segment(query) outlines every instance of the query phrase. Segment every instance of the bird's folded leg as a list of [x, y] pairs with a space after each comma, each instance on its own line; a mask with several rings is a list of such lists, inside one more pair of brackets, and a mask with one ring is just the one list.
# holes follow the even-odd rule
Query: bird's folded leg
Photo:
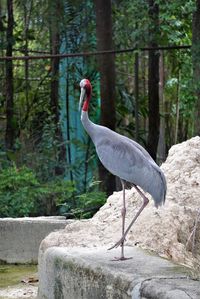
[[121, 245], [122, 247], [124, 244], [124, 242], [127, 235], [129, 231], [133, 224], [139, 216], [143, 210], [147, 205], [149, 201], [148, 199], [141, 191], [138, 187], [134, 185], [135, 188], [142, 197], [143, 199], [143, 203], [142, 205], [131, 222], [124, 233], [124, 234], [120, 239], [119, 241], [115, 243], [112, 247], [108, 248], [108, 250], [110, 250], [114, 248], [116, 248]]
[[116, 248], [123, 245], [125, 240], [126, 239], [122, 237], [121, 239], [112, 246], [109, 248], [107, 249], [110, 250], [114, 248]]

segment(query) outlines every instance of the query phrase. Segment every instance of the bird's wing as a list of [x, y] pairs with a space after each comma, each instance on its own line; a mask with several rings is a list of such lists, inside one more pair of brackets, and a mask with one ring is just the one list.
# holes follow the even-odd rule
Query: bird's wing
[[104, 166], [106, 168], [113, 174], [121, 178], [122, 179], [139, 186], [145, 191], [151, 194], [156, 202], [164, 201], [164, 188], [165, 188], [162, 177], [162, 172], [146, 151], [139, 145], [128, 138], [118, 134], [106, 128], [102, 127], [103, 128], [99, 133], [99, 138], [95, 141], [96, 150], [100, 160]]
[[131, 143], [131, 144], [137, 148], [137, 149], [141, 151], [141, 152], [147, 160], [151, 161], [152, 163], [156, 164], [155, 162], [149, 153], [138, 143], [131, 139], [128, 139], [130, 138], [124, 136], [125, 139], [126, 137], [127, 141], [127, 142]]

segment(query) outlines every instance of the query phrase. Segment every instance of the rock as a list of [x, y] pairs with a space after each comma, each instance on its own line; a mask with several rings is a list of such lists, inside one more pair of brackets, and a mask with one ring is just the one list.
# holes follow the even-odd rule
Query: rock
[[112, 253], [104, 247], [96, 248], [70, 248], [52, 247], [47, 249], [40, 264], [40, 276], [39, 299], [54, 299], [58, 298], [69, 299], [137, 299], [141, 298], [145, 299], [186, 299], [191, 298], [196, 299], [200, 298], [200, 282], [188, 278], [188, 269], [165, 260], [140, 249], [131, 247], [126, 247], [127, 256], [134, 258], [121, 262], [112, 260], [113, 255], [119, 254], [117, 248]]

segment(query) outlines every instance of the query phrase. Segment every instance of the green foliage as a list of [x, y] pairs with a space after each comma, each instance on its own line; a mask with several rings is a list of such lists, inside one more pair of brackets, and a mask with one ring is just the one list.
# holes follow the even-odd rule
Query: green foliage
[[76, 216], [74, 217], [83, 218], [91, 218], [99, 209], [106, 201], [106, 194], [105, 192], [97, 191], [90, 191], [92, 192], [87, 192], [78, 196], [77, 199], [78, 199], [77, 204], [78, 207], [74, 209], [72, 209], [72, 213]]
[[39, 182], [35, 174], [31, 169], [24, 166], [18, 169], [15, 165], [1, 170], [0, 175], [1, 184], [0, 187], [0, 217], [19, 217], [30, 216], [47, 215], [58, 214], [65, 215], [72, 218], [89, 218], [105, 203], [106, 195], [104, 192], [99, 192], [97, 186], [100, 182], [93, 182], [86, 193], [77, 195], [77, 192], [74, 186], [71, 182], [58, 177], [54, 180], [43, 183]]
[[[0, 171], [0, 178], [1, 182], [0, 187], [0, 217], [15, 217], [30, 216], [47, 215], [51, 214], [52, 210], [56, 205], [68, 200], [68, 201], [72, 200], [74, 192], [74, 188], [72, 184], [66, 181], [58, 179], [47, 184], [41, 184], [36, 177], [32, 170], [26, 167], [17, 168], [16, 166], [12, 166], [7, 168]], [[54, 210], [54, 214], [58, 211]]]
[[[49, 59], [39, 59], [41, 60], [13, 61], [14, 91], [14, 108], [13, 127], [16, 132], [14, 151], [5, 151], [4, 146], [4, 138], [6, 125], [5, 78], [5, 64], [1, 61], [0, 75], [1, 79], [0, 86], [0, 134], [1, 139], [0, 164], [1, 168], [0, 173], [1, 184], [0, 189], [0, 217], [11, 216], [46, 215], [58, 213], [71, 215], [71, 217], [90, 217], [105, 201], [105, 194], [98, 191], [98, 185], [87, 186], [91, 183], [91, 176], [96, 181], [97, 173], [96, 153], [91, 141], [86, 134], [80, 138], [79, 134], [72, 138], [72, 130], [69, 125], [70, 141], [63, 137], [66, 149], [76, 149], [78, 153], [77, 158], [66, 159], [67, 154], [60, 159], [62, 144], [56, 136], [57, 128], [60, 124], [55, 125], [50, 99], [51, 63]], [[62, 53], [88, 52], [96, 49], [96, 42], [94, 6], [93, 1], [61, 1], [61, 7], [60, 14], [55, 14], [55, 3], [48, 1], [37, 1], [15, 0], [14, 5], [14, 48], [13, 55], [24, 55], [26, 46], [30, 55], [38, 55], [34, 51], [41, 51], [47, 54], [51, 51], [49, 25], [52, 20], [59, 23]], [[172, 50], [163, 52], [163, 61], [164, 84], [163, 91], [164, 107], [162, 114], [165, 119], [166, 134], [165, 139], [167, 149], [174, 143], [174, 129], [176, 121], [177, 97], [179, 101], [179, 132], [178, 141], [192, 136], [194, 124], [194, 107], [195, 101], [192, 77], [192, 69], [191, 52], [187, 50]], [[148, 0], [117, 0], [112, 2], [113, 13], [112, 17], [113, 23], [114, 48], [118, 49], [148, 46], [150, 22], [148, 12]], [[135, 76], [134, 72], [135, 52], [115, 55], [116, 71], [116, 127], [119, 132], [133, 138], [135, 134]], [[159, 18], [160, 34], [158, 38], [158, 44], [163, 46], [172, 45], [191, 44], [192, 38], [192, 15], [195, 8], [195, 0], [184, 1], [180, 0], [172, 1], [155, 0], [159, 5]], [[66, 59], [67, 63], [61, 79], [68, 82], [69, 87], [64, 100], [69, 103], [74, 102], [78, 108], [79, 90], [78, 83], [83, 77], [87, 77], [92, 81], [93, 89], [93, 100], [90, 106], [90, 118], [98, 124], [100, 117], [100, 105], [98, 65], [96, 57], [72, 57]], [[148, 127], [148, 52], [138, 52], [139, 58], [139, 140], [145, 145]], [[0, 25], [0, 48], [1, 56], [5, 55], [7, 18], [6, 13], [7, 9], [3, 0], [1, 8]], [[196, 49], [196, 55], [193, 59], [198, 60], [200, 49]], [[56, 173], [58, 169], [64, 170], [61, 177]], [[13, 162], [18, 166], [11, 166]], [[71, 173], [72, 179], [68, 181]], [[28, 72], [24, 69], [28, 66]]]
[[[164, 118], [165, 126], [165, 141], [167, 150], [174, 144], [174, 134], [177, 115], [179, 115], [178, 124], [179, 131], [178, 136], [178, 142], [189, 138], [193, 135], [195, 98], [194, 93], [194, 85], [197, 82], [192, 82], [192, 71], [191, 50], [173, 50], [162, 51], [163, 57], [163, 70], [160, 63], [160, 71], [163, 71], [163, 107], [161, 112]], [[151, 26], [151, 21], [148, 14], [148, 1], [141, 1], [137, 0], [133, 2], [128, 0], [122, 1], [118, 0], [113, 2], [113, 15], [114, 37], [115, 45], [120, 48], [144, 47], [148, 46], [149, 34], [149, 29]], [[182, 45], [192, 45], [192, 18], [196, 4], [194, 0], [184, 2], [180, 0], [170, 1], [155, 0], [159, 7], [159, 29], [160, 33], [157, 37], [157, 44], [161, 46]], [[116, 103], [117, 115], [117, 130], [122, 133], [134, 138], [135, 126], [135, 89], [134, 74], [135, 52], [116, 56], [117, 88], [117, 99]], [[139, 141], [145, 145], [148, 134], [148, 52], [138, 51], [139, 61], [139, 109], [138, 113], [139, 119]], [[178, 114], [176, 112], [176, 106], [178, 89], [179, 91], [179, 99]], [[198, 62], [199, 52], [197, 49], [197, 53], [195, 60]], [[180, 72], [180, 78], [178, 78]]]
[[38, 201], [40, 193], [39, 188], [38, 190], [39, 184], [35, 176], [30, 169], [24, 167], [20, 169], [16, 169], [18, 168], [14, 166], [1, 170], [0, 175], [1, 184], [0, 185], [0, 217], [16, 217], [27, 216], [34, 213], [37, 209], [36, 207], [39, 203]]
[[99, 181], [95, 181], [90, 184], [88, 190], [84, 193], [76, 196], [76, 204], [74, 207], [70, 207], [68, 203], [65, 203], [60, 206], [62, 206], [62, 210], [67, 217], [78, 218], [89, 218], [93, 216], [106, 201], [106, 193], [104, 192], [98, 191], [98, 186], [100, 182]]
[[[51, 180], [53, 176], [54, 178], [55, 176], [55, 168], [61, 166], [59, 160], [60, 143], [56, 138], [55, 140], [55, 135], [56, 127], [54, 122], [53, 121], [51, 116], [48, 116], [43, 124], [43, 129], [41, 133], [37, 135], [37, 138], [39, 138], [39, 142], [35, 143], [35, 156], [34, 165], [31, 166], [34, 167], [37, 174], [41, 181], [45, 182]], [[31, 155], [28, 159], [32, 159]], [[62, 165], [63, 168], [67, 165]]]

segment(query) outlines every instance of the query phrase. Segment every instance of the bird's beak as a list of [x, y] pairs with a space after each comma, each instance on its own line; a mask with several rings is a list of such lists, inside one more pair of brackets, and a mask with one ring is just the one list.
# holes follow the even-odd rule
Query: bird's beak
[[85, 87], [84, 89], [82, 86], [81, 91], [79, 103], [79, 112], [81, 110], [83, 101], [85, 97], [86, 93]]

